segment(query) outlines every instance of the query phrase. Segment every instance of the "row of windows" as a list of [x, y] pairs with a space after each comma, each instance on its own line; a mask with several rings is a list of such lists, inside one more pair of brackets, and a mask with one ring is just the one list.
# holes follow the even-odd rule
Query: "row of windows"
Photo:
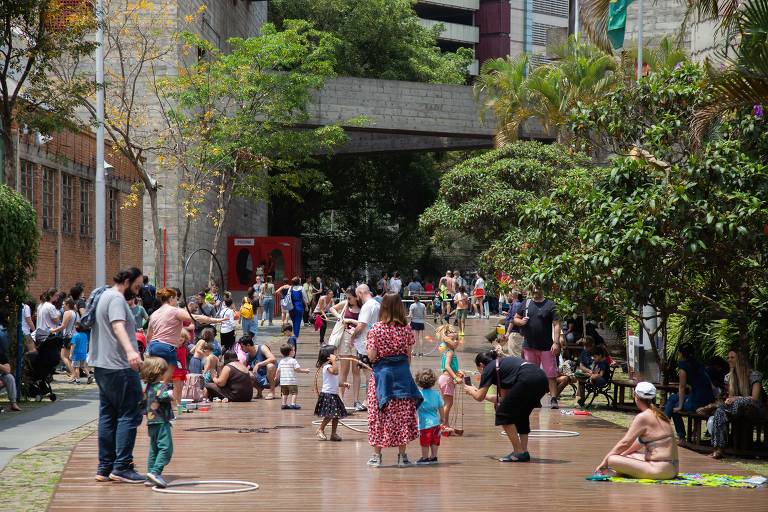
[[[75, 209], [75, 182], [79, 179], [79, 234], [83, 236], [92, 236], [92, 208], [93, 186], [92, 182], [83, 178], [77, 178], [69, 174], [61, 173], [61, 232], [69, 234], [74, 233], [73, 216]], [[55, 169], [43, 166], [42, 172], [41, 210], [42, 216], [42, 229], [47, 230], [56, 230], [56, 223], [55, 203], [57, 182]], [[119, 234], [118, 227], [119, 194], [116, 189], [108, 188], [107, 195], [108, 232], [110, 240], [117, 240]], [[34, 204], [34, 165], [31, 161], [21, 160], [20, 171], [20, 193], [29, 201]]]
[[534, 22], [532, 25], [532, 41], [533, 45], [540, 46], [548, 46], [548, 30], [559, 27], [556, 27], [551, 25]]
[[533, 0], [533, 12], [536, 13], [554, 16], [565, 18], [569, 18], [569, 4], [568, 0]]

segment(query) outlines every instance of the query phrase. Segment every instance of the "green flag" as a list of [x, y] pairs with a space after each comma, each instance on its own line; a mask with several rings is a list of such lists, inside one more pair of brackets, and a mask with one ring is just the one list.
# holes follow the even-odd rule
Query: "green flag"
[[626, 26], [626, 15], [627, 7], [631, 4], [633, 0], [611, 0], [609, 6], [607, 33], [608, 38], [613, 48], [619, 48], [623, 46]]

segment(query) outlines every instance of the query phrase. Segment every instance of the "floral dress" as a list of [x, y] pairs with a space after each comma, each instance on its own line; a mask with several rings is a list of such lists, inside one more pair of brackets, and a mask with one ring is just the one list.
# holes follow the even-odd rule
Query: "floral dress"
[[[377, 405], [376, 386], [373, 373], [369, 380], [367, 396], [368, 402], [368, 438], [370, 446], [385, 447], [395, 447], [407, 444], [419, 436], [418, 425], [416, 411], [416, 401], [412, 399], [391, 399], [381, 411]], [[379, 358], [400, 355], [408, 355], [414, 343], [413, 332], [409, 326], [388, 325], [381, 323], [376, 323], [370, 330], [367, 337], [367, 348], [376, 350]]]

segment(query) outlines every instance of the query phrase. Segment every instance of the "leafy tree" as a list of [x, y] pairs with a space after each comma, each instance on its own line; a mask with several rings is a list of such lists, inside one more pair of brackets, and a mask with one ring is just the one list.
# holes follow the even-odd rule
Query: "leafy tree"
[[85, 37], [95, 28], [95, 21], [85, 2], [77, 4], [60, 0], [25, 0], [0, 2], [0, 115], [0, 138], [5, 156], [4, 171], [6, 175], [16, 176], [17, 147], [14, 140], [17, 130], [23, 125], [46, 132], [71, 124], [79, 93], [86, 85], [81, 82], [74, 82], [65, 87], [53, 87], [47, 77], [54, 62], [59, 58], [76, 59], [93, 51], [95, 45]]
[[0, 232], [4, 233], [5, 240], [0, 246], [0, 306], [0, 323], [11, 326], [16, 324], [19, 304], [27, 297], [27, 285], [33, 276], [38, 257], [39, 232], [36, 222], [36, 212], [30, 203], [22, 196], [4, 184], [0, 184]]
[[162, 104], [168, 128], [166, 157], [183, 169], [182, 186], [185, 192], [184, 213], [186, 220], [181, 253], [182, 260], [187, 252], [186, 241], [192, 221], [198, 216], [201, 204], [212, 188], [217, 194], [217, 206], [211, 214], [216, 231], [211, 250], [215, 253], [230, 207], [231, 196], [240, 194], [257, 201], [265, 201], [272, 197], [295, 197], [295, 189], [311, 186], [318, 174], [303, 171], [299, 166], [310, 161], [314, 153], [326, 151], [345, 140], [343, 129], [337, 126], [297, 131], [297, 126], [308, 119], [307, 109], [311, 92], [320, 88], [328, 77], [333, 76], [334, 52], [337, 41], [330, 35], [314, 30], [304, 21], [289, 20], [281, 32], [271, 24], [264, 25], [260, 36], [245, 39], [233, 38], [228, 41], [232, 51], [225, 54], [203, 39], [190, 33], [182, 34], [186, 48], [203, 48], [207, 58], [186, 67], [179, 77], [161, 82]]
[[464, 83], [467, 78], [467, 68], [473, 57], [470, 49], [460, 49], [455, 53], [441, 53], [436, 41], [441, 27], [426, 28], [421, 25], [410, 0], [273, 0], [270, 4], [269, 16], [280, 28], [287, 19], [307, 19], [318, 29], [335, 35], [341, 42], [337, 50], [338, 74], [358, 77], [442, 83]]
[[572, 154], [564, 146], [543, 144], [536, 142], [518, 142], [482, 154], [458, 164], [442, 176], [437, 200], [420, 217], [421, 226], [431, 235], [433, 244], [447, 246], [459, 239], [469, 239], [474, 241], [479, 252], [481, 265], [492, 273], [503, 271], [512, 275], [521, 275], [517, 255], [526, 248], [527, 239], [519, 227], [522, 207], [534, 198], [548, 195], [557, 182], [568, 178], [581, 166], [589, 164], [584, 155]]

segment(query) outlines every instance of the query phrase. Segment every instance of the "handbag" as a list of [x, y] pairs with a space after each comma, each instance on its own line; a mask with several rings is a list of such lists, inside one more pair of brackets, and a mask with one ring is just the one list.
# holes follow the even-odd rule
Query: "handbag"
[[343, 322], [344, 315], [347, 309], [347, 305], [345, 305], [342, 311], [341, 315], [341, 319], [338, 320], [334, 326], [329, 339], [328, 344], [337, 347], [341, 345], [342, 338], [345, 331], [345, 326]]
[[182, 392], [182, 399], [190, 399], [194, 402], [201, 402], [205, 397], [205, 385], [203, 376], [200, 374], [188, 374], [185, 381]]

